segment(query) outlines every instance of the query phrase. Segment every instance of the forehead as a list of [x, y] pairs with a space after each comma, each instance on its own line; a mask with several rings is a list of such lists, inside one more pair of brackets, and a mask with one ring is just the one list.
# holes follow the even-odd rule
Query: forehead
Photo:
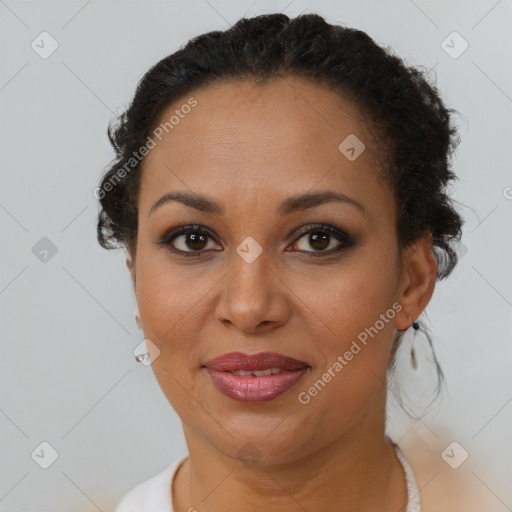
[[[369, 142], [370, 133], [362, 119], [362, 114], [356, 106], [324, 86], [296, 77], [285, 77], [263, 84], [258, 84], [249, 80], [238, 80], [210, 85], [173, 102], [161, 113], [158, 124], [164, 127], [166, 122], [173, 121], [163, 135], [165, 143], [159, 145], [161, 149], [172, 150], [174, 155], [193, 152], [200, 155], [209, 152], [211, 157], [228, 150], [239, 157], [243, 155], [273, 158], [279, 153], [282, 158], [305, 157], [318, 158], [320, 152], [337, 151], [339, 143], [350, 133], [357, 134], [359, 139]], [[184, 108], [191, 97], [198, 103], [193, 109]], [[293, 152], [282, 154], [283, 148], [293, 148]], [[267, 151], [261, 152], [263, 146]]]
[[[322, 85], [294, 77], [284, 77], [262, 85], [240, 80], [206, 86], [175, 101], [162, 112], [159, 119], [159, 126], [168, 126], [144, 160], [141, 199], [146, 195], [162, 194], [172, 188], [214, 195], [221, 200], [230, 193], [232, 202], [236, 196], [241, 203], [249, 197], [284, 197], [316, 188], [332, 188], [352, 196], [363, 202], [375, 202], [376, 198], [367, 196], [384, 195], [389, 202], [389, 193], [377, 178], [380, 171], [375, 145], [361, 112], [356, 105]], [[344, 153], [353, 146], [357, 152], [364, 148], [360, 155], [353, 159], [354, 152]], [[190, 97], [197, 102], [193, 108], [183, 108], [190, 103]], [[147, 208], [151, 205], [139, 205]]]

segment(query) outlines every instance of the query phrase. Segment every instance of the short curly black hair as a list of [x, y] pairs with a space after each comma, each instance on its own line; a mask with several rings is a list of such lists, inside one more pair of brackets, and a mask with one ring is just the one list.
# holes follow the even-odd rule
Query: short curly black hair
[[408, 65], [390, 49], [379, 46], [364, 31], [328, 23], [319, 14], [305, 14], [292, 18], [280, 13], [241, 19], [226, 31], [214, 31], [197, 36], [177, 51], [158, 62], [141, 79], [131, 104], [117, 120], [109, 125], [108, 136], [117, 156], [106, 171], [96, 192], [101, 204], [97, 226], [98, 242], [105, 248], [124, 246], [132, 250], [136, 245], [138, 192], [142, 159], [140, 153], [162, 111], [171, 103], [202, 87], [218, 82], [240, 79], [263, 83], [279, 77], [296, 76], [327, 86], [344, 98], [350, 98], [359, 108], [373, 133], [378, 133], [377, 142], [382, 174], [391, 186], [397, 202], [397, 229], [399, 246], [404, 247], [412, 243], [427, 231], [431, 233], [434, 252], [438, 263], [438, 280], [448, 276], [457, 262], [457, 254], [452, 242], [460, 240], [463, 221], [445, 191], [449, 181], [457, 178], [450, 169], [452, 156], [459, 139], [451, 117], [455, 110], [446, 108], [435, 85], [429, 83], [426, 72]]

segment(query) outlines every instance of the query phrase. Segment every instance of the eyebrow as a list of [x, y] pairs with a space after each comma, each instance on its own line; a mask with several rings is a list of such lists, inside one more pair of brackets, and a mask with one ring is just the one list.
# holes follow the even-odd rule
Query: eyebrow
[[[303, 193], [292, 196], [283, 201], [278, 208], [278, 213], [283, 216], [299, 211], [301, 211], [334, 201], [351, 205], [359, 209], [362, 213], [367, 214], [364, 206], [354, 199], [342, 193], [327, 190], [314, 193]], [[151, 215], [156, 209], [165, 204], [172, 201], [181, 203], [187, 206], [192, 207], [200, 211], [217, 215], [223, 215], [225, 210], [221, 204], [210, 198], [201, 194], [186, 192], [172, 192], [164, 195], [154, 203], [150, 210], [148, 215]]]

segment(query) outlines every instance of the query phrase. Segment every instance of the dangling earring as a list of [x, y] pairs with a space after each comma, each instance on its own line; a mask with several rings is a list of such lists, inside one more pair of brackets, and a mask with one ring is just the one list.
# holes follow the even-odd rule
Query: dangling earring
[[138, 327], [138, 330], [142, 330], [142, 326], [140, 316], [138, 308], [135, 313], [135, 321]]
[[415, 371], [418, 367], [415, 351], [413, 344], [416, 336], [416, 333], [419, 329], [419, 323], [417, 322], [413, 322], [411, 317], [408, 313], [408, 316], [412, 324], [411, 324], [414, 330], [414, 333], [411, 339], [410, 346], [410, 352], [411, 366]]

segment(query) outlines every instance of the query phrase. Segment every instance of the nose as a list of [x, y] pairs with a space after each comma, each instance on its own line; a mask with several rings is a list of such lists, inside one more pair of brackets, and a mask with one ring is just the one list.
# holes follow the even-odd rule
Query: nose
[[216, 305], [215, 317], [229, 328], [235, 328], [247, 334], [263, 333], [274, 329], [286, 323], [289, 317], [290, 309], [286, 294], [287, 287], [283, 284], [282, 279], [277, 275], [276, 270], [271, 268], [262, 253], [256, 260], [249, 263], [236, 254], [233, 259], [232, 266], [222, 281], [220, 295]]

